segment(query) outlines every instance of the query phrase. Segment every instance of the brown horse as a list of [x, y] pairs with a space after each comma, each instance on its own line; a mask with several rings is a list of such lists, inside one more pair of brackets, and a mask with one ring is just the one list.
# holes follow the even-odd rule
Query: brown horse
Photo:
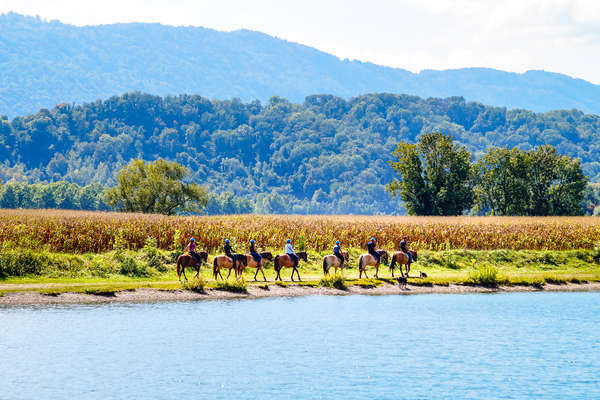
[[185, 274], [185, 267], [195, 267], [197, 272], [194, 278], [198, 278], [201, 265], [207, 262], [208, 256], [208, 252], [196, 252], [199, 256], [201, 262], [197, 263], [193, 256], [187, 253], [178, 256], [176, 263], [178, 279], [180, 280], [182, 273], [187, 282], [187, 278]]
[[349, 261], [349, 253], [346, 251], [341, 251], [342, 256], [344, 259], [344, 263], [342, 264], [337, 256], [333, 255], [327, 255], [323, 257], [323, 271], [324, 275], [328, 275], [329, 271], [332, 266], [334, 267], [335, 274], [337, 274], [337, 270], [339, 267], [342, 273], [343, 269]]
[[[368, 278], [366, 268], [370, 265], [375, 265], [375, 278], [378, 278], [378, 270], [380, 264], [374, 256], [368, 253], [364, 253], [359, 258], [359, 279], [362, 278], [362, 273], [364, 272], [366, 278]], [[380, 256], [380, 260], [382, 260], [385, 266], [387, 265], [388, 257], [388, 253], [384, 250], [375, 250]]]
[[273, 261], [273, 257], [271, 252], [262, 252], [258, 254], [260, 254], [262, 258], [260, 266], [256, 261], [252, 255], [246, 254], [246, 264], [243, 266], [242, 263], [236, 272], [241, 276], [245, 268], [257, 268], [254, 276], [254, 280], [257, 281], [257, 275], [259, 271], [262, 273], [264, 281], [266, 281], [266, 278], [263, 269], [262, 263], [264, 260]]
[[[274, 268], [277, 273], [276, 279], [282, 280], [280, 273], [281, 269], [285, 267], [291, 267], [293, 268], [291, 276], [291, 280], [294, 281], [294, 271], [298, 276], [298, 278], [301, 282], [301, 279], [297, 268], [294, 268], [294, 262], [291, 257], [287, 254], [280, 254], [275, 257], [274, 262]], [[303, 251], [295, 253], [300, 260], [308, 261], [307, 253]]]
[[[406, 277], [410, 276], [409, 275], [411, 262], [409, 264], [409, 258], [407, 254], [401, 251], [392, 253], [392, 260], [390, 265], [390, 269], [392, 273], [392, 277], [394, 277], [394, 269], [396, 264], [398, 264], [400, 269], [401, 275], [403, 277], [405, 276], [402, 268], [402, 264], [406, 266]], [[417, 262], [417, 251], [409, 250], [412, 256], [412, 262]]]
[[[216, 255], [213, 261], [213, 277], [216, 281], [218, 276], [222, 278], [220, 279], [224, 279], [220, 272], [221, 268], [225, 268], [230, 269], [226, 279], [228, 279], [230, 275], [233, 268], [233, 260], [226, 255]], [[238, 269], [245, 267], [247, 259], [244, 254], [232, 254], [235, 258], [236, 262], [236, 278], [239, 277]]]

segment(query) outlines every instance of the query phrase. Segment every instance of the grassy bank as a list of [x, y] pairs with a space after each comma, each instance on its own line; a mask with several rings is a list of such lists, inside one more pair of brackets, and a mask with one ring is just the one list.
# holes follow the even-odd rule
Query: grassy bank
[[[46, 292], [50, 294], [65, 291], [103, 293], [109, 296], [111, 291], [130, 290], [141, 288], [154, 288], [166, 290], [183, 289], [182, 285], [178, 283], [174, 263], [178, 252], [159, 250], [152, 246], [147, 246], [140, 251], [123, 250], [100, 253], [71, 254], [13, 248], [3, 248], [0, 252], [0, 292], [33, 290]], [[576, 283], [600, 281], [600, 250], [542, 251], [530, 250], [448, 250], [444, 251], [423, 251], [419, 253], [419, 261], [412, 266], [411, 276], [418, 276], [420, 271], [426, 274], [427, 278], [410, 278], [409, 283], [419, 285], [443, 285], [456, 284], [489, 286], [504, 285], [523, 285], [542, 286], [546, 283]], [[301, 263], [300, 272], [304, 285], [342, 288], [349, 285], [373, 287], [390, 280], [391, 274], [388, 266], [381, 265], [379, 279], [358, 279], [357, 258], [364, 250], [354, 248], [349, 250], [351, 255], [350, 265], [343, 273], [344, 279], [323, 280], [321, 257], [329, 252], [309, 252], [309, 263]], [[207, 265], [201, 268], [202, 289], [242, 290], [238, 287], [225, 285], [212, 281], [212, 268]], [[265, 273], [271, 286], [275, 276], [272, 263], [266, 262]], [[255, 270], [249, 269], [244, 272], [244, 281], [254, 286], [253, 277]], [[290, 285], [290, 269], [282, 273], [286, 285]], [[187, 273], [190, 281], [196, 272], [188, 269]], [[373, 278], [374, 268], [368, 268], [369, 277]]]

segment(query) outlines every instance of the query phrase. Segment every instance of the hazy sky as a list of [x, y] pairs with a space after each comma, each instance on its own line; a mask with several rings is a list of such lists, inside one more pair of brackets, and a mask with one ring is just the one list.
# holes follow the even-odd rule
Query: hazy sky
[[424, 69], [442, 69], [478, 66], [521, 72], [532, 68], [564, 73], [600, 84], [600, 0], [456, 0], [452, 1], [418, 0], [298, 0], [294, 1], [256, 0], [132, 0], [0, 0], [0, 12], [12, 11], [82, 25], [137, 21], [144, 22], [158, 22], [171, 25], [196, 25], [227, 31], [243, 28], [261, 31], [277, 37], [305, 44], [344, 58], [355, 59], [417, 71]]

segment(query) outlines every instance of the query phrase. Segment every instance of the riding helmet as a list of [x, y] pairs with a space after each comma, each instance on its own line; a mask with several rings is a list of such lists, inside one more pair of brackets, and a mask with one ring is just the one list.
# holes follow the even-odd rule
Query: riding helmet
[[230, 242], [228, 238], [227, 240], [226, 238], [225, 243], [229, 243]]
[[373, 237], [372, 236], [371, 241], [375, 242], [377, 240]]
[[190, 238], [190, 242], [194, 242], [196, 240], [193, 238], [194, 237]]
[[287, 243], [291, 243], [291, 239], [287, 239], [286, 242]]
[[251, 238], [250, 243], [254, 244], [252, 243], [254, 243], [256, 242], [252, 239]]
[[340, 241], [336, 241], [336, 245], [339, 245], [340, 243]]

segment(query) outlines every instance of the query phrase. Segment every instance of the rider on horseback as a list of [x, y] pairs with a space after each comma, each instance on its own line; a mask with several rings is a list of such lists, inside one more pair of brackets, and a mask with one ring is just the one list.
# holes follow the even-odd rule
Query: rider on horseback
[[377, 261], [378, 264], [380, 261], [380, 255], [375, 249], [376, 238], [371, 238], [367, 245], [368, 253], [372, 255]]
[[340, 264], [342, 267], [343, 269], [344, 259], [344, 258], [342, 254], [341, 255], [341, 250], [340, 241], [336, 241], [336, 243], [334, 247], [333, 248], [333, 254], [340, 260]]
[[233, 264], [233, 268], [235, 271], [236, 267], [236, 263], [235, 254], [233, 254], [233, 250], [230, 244], [230, 240], [228, 239], [225, 240], [224, 248], [225, 254], [226, 256], [232, 259]]
[[251, 255], [257, 263], [260, 268], [261, 264], [262, 257], [256, 250], [255, 246], [255, 242], [252, 238], [250, 241], [250, 246], [249, 250]]
[[408, 265], [409, 265], [409, 267], [413, 260], [412, 253], [408, 250], [407, 245], [407, 238], [405, 235], [400, 243], [400, 247], [401, 251], [407, 254], [409, 260]]
[[294, 264], [294, 268], [297, 268], [298, 266], [299, 261], [298, 257], [295, 253], [291, 244], [291, 239], [287, 239], [286, 241], [285, 250], [286, 254], [293, 260]]
[[196, 263], [198, 264], [202, 263], [199, 254], [196, 253], [196, 246], [195, 239], [192, 237], [186, 247], [186, 250], [190, 256], [192, 256]]

